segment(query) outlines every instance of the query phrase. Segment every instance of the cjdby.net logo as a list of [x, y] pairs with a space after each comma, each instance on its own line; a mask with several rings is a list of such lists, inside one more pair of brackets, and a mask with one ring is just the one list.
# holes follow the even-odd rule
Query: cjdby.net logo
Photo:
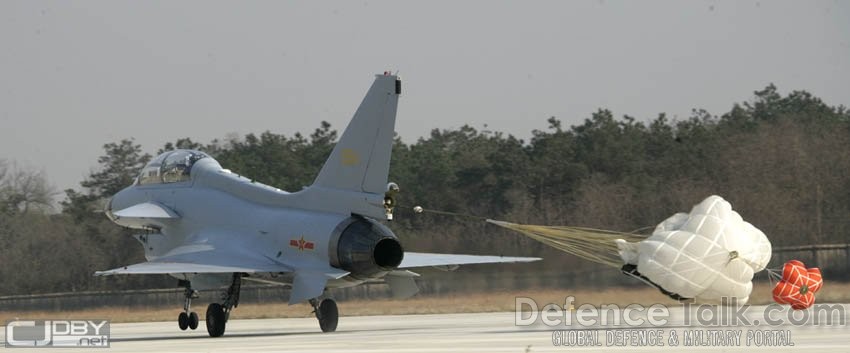
[[95, 348], [99, 347], [108, 348], [110, 344], [110, 329], [109, 320], [15, 320], [6, 322], [5, 339], [6, 348], [21, 347], [86, 347]]

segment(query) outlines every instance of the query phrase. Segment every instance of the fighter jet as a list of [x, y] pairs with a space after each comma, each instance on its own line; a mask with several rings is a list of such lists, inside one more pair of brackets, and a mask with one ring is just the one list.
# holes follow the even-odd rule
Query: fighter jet
[[382, 281], [388, 284], [394, 297], [407, 297], [419, 292], [414, 278], [420, 275], [409, 270], [422, 267], [453, 268], [468, 264], [530, 262], [540, 258], [418, 253], [405, 251], [397, 236], [382, 222], [392, 220], [398, 186], [387, 182], [398, 100], [401, 93], [401, 79], [388, 72], [378, 75], [314, 182], [302, 190], [290, 193], [252, 180], [224, 168], [208, 154], [193, 150], [166, 151], [145, 166], [133, 184], [113, 196], [105, 205], [105, 213], [115, 224], [143, 231], [134, 236], [144, 247], [146, 262], [100, 272], [95, 275], [144, 274], [167, 274], [176, 278], [185, 291], [183, 311], [178, 314], [178, 328], [195, 330], [199, 324], [199, 315], [191, 310], [191, 303], [200, 290], [223, 289], [222, 301], [209, 304], [205, 315], [207, 331], [211, 337], [222, 336], [231, 311], [239, 304], [240, 289], [244, 279], [290, 286], [289, 304], [310, 302], [323, 332], [331, 332], [337, 329], [339, 310], [326, 290]]

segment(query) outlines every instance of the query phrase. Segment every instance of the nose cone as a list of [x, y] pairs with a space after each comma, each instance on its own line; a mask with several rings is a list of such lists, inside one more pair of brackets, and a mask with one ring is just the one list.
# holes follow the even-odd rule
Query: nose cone
[[122, 210], [135, 204], [135, 202], [139, 195], [131, 186], [120, 191], [107, 200], [107, 201], [104, 205], [104, 213], [111, 221], [116, 222], [118, 217], [114, 215], [114, 212]]
[[112, 221], [114, 222], [115, 221], [115, 217], [112, 211], [112, 204], [113, 198], [109, 198], [106, 202], [104, 206], [104, 212], [107, 217]]

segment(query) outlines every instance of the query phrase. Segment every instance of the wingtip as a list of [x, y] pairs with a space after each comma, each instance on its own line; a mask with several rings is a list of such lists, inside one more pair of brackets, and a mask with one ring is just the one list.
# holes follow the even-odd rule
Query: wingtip
[[542, 260], [542, 258], [536, 257], [519, 257], [517, 258], [513, 258], [513, 262], [533, 262]]

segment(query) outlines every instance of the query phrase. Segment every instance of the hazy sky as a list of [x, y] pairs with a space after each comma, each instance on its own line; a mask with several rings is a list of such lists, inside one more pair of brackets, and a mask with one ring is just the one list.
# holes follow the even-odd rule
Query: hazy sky
[[704, 108], [717, 115], [728, 110], [733, 102], [751, 98], [751, 92], [774, 82], [783, 93], [804, 88], [833, 105], [850, 105], [850, 1], [560, 1], [556, 2], [434, 1], [352, 1], [339, 2], [227, 1], [10, 1], [0, 1], [0, 157], [43, 169], [58, 188], [74, 187], [95, 165], [103, 144], [133, 136], [151, 155], [166, 142], [185, 136], [204, 143], [234, 132], [310, 133], [323, 119], [342, 130], [371, 83], [373, 74], [397, 69], [405, 82], [396, 129], [408, 143], [436, 128], [455, 128], [467, 123], [528, 138], [532, 129], [545, 129], [548, 116], [557, 116], [568, 124], [577, 124], [601, 106], [646, 120], [666, 111], [670, 116], [687, 117], [692, 108]]

